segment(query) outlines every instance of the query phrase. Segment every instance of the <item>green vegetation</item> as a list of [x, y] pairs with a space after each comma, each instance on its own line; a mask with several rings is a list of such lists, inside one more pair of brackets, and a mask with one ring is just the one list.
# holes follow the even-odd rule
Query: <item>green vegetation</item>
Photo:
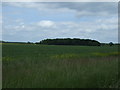
[[3, 57], [2, 55], [3, 65], [3, 88], [117, 88], [118, 86], [118, 56], [120, 53], [116, 50], [118, 50], [117, 46], [111, 46], [113, 47], [107, 46], [62, 46], [56, 45], [58, 46], [52, 45], [45, 45], [25, 44], [18, 44], [6, 43], [2, 45], [3, 53]]
[[36, 44], [40, 44], [51, 45], [76, 45], [89, 46], [100, 46], [101, 44], [101, 43], [95, 40], [88, 39], [84, 39], [74, 38], [73, 39], [69, 38], [59, 38], [55, 39], [47, 39], [40, 41], [41, 42]]

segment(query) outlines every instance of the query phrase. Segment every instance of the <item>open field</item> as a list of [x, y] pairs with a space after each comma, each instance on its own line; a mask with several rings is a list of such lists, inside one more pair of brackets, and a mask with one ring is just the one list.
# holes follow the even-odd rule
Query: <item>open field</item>
[[47, 45], [43, 45], [23, 44], [3, 44], [2, 49], [3, 49], [2, 53], [3, 71], [3, 88], [117, 88], [118, 84], [118, 55], [119, 55], [117, 46], [111, 46], [113, 47], [107, 46], [63, 46]]

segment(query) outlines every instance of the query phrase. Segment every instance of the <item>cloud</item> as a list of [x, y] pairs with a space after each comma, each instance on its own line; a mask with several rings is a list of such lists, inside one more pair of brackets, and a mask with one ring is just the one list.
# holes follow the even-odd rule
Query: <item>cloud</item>
[[[57, 38], [61, 37], [61, 38], [66, 37], [75, 38], [73, 37], [83, 38], [87, 38], [94, 39], [98, 40], [102, 42], [108, 42], [111, 40], [117, 42], [117, 38], [118, 38], [117, 34], [118, 30], [117, 26], [118, 22], [117, 13], [117, 3], [95, 3], [97, 2], [91, 3], [83, 3], [85, 2], [80, 3], [76, 2], [78, 3], [73, 2], [69, 3], [63, 2], [59, 3], [55, 2], [57, 3], [5, 3], [4, 2], [3, 7], [8, 7], [6, 13], [8, 10], [9, 12], [9, 14], [7, 14], [4, 20], [3, 27], [4, 31], [3, 32], [3, 39], [5, 40], [22, 41], [22, 40], [26, 41], [30, 40], [31, 41], [39, 41], [46, 38]], [[12, 14], [12, 10], [17, 12], [18, 10], [19, 12], [23, 10], [25, 11], [26, 13], [20, 12], [22, 13], [17, 15]], [[34, 16], [33, 11], [35, 14], [40, 14], [37, 18], [36, 16], [38, 15], [35, 15]], [[13, 7], [10, 11], [9, 9], [9, 7]], [[74, 19], [73, 21], [71, 18], [71, 17]], [[13, 10], [13, 8], [14, 8], [16, 9]], [[66, 17], [63, 16], [67, 15], [66, 16]], [[35, 12], [39, 12], [37, 13], [36, 13]]]
[[29, 2], [25, 3], [26, 2], [22, 3], [18, 3], [14, 2], [15, 3], [5, 3], [5, 5], [16, 6], [14, 7], [28, 8], [32, 8], [40, 10], [38, 11], [49, 12], [53, 13], [58, 12], [76, 12], [76, 14], [74, 14], [78, 17], [87, 16], [106, 16], [117, 15], [118, 3], [116, 2], [53, 2], [47, 3], [49, 2], [44, 3], [40, 2], [42, 3], [37, 2], [39, 3], [31, 2], [33, 3]]
[[[11, 37], [16, 36], [23, 37], [27, 40], [36, 41], [41, 40], [45, 38], [49, 38], [66, 37], [70, 37], [87, 38], [96, 39], [102, 41], [102, 40], [106, 40], [107, 37], [108, 39], [112, 37], [115, 39], [117, 39], [117, 27], [116, 23], [118, 23], [114, 21], [115, 19], [116, 18], [112, 18], [112, 21], [110, 18], [105, 20], [100, 19], [95, 21], [96, 22], [56, 22], [48, 20], [44, 20], [37, 22], [26, 24], [23, 22], [19, 22], [19, 24], [18, 25], [14, 25], [4, 26], [4, 36], [9, 36], [11, 35]], [[102, 34], [102, 38], [101, 36]], [[6, 38], [8, 37], [4, 37]]]
[[80, 16], [78, 17], [83, 16], [93, 16], [91, 15], [96, 16], [94, 15], [99, 16], [97, 15], [101, 16], [105, 16], [110, 15], [108, 16], [113, 15], [117, 15], [118, 3], [108, 2], [87, 2], [83, 3], [85, 2], [78, 3], [72, 2], [74, 3], [57, 3], [57, 5], [56, 6], [60, 8], [62, 7], [66, 7], [70, 9], [71, 10], [75, 10], [77, 12], [77, 16]]
[[0, 1], [0, 40], [2, 40], [2, 22], [3, 24], [2, 17], [2, 3]]
[[46, 28], [54, 27], [55, 25], [53, 21], [44, 20], [37, 23], [37, 25], [41, 27]]
[[[54, 0], [56, 1], [52, 0], [26, 0], [28, 1], [22, 0], [16, 0], [18, 1], [14, 0], [5, 0], [1, 2], [73, 2], [73, 0], [63, 0], [65, 1], [61, 0]], [[119, 0], [74, 0], [74, 2], [119, 2]]]

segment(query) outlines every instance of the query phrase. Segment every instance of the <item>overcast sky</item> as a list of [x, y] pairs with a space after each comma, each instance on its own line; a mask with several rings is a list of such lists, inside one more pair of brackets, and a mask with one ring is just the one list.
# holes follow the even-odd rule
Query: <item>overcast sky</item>
[[3, 2], [2, 5], [3, 26], [2, 39], [5, 41], [20, 41], [18, 42], [24, 41], [28, 41], [35, 42], [48, 38], [75, 38], [88, 39], [92, 39], [97, 40], [101, 42], [118, 42], [118, 3], [116, 2], [67, 2], [52, 2], [48, 3], [36, 2], [38, 3], [30, 2], [12, 2], [7, 3]]

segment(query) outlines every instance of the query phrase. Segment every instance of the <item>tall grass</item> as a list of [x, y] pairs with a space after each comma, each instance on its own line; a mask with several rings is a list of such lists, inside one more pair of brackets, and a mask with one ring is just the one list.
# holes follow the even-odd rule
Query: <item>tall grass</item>
[[107, 46], [103, 47], [97, 47], [77, 46], [58, 46], [50, 45], [52, 46], [43, 45], [39, 45], [9, 44], [3, 44], [3, 88], [116, 88], [118, 87], [117, 82], [118, 84], [118, 57], [119, 53], [115, 53], [117, 52], [117, 47], [111, 47]]

